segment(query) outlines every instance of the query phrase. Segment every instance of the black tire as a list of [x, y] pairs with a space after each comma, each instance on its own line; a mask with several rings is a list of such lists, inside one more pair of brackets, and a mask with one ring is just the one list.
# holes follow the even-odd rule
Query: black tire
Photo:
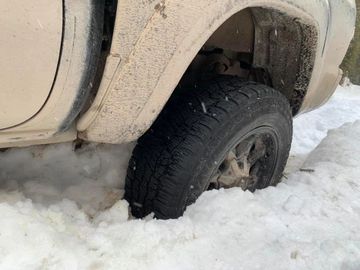
[[237, 142], [246, 135], [259, 129], [269, 129], [275, 138], [276, 149], [273, 162], [270, 170], [268, 164], [265, 179], [262, 183], [258, 183], [254, 190], [276, 185], [281, 179], [289, 154], [292, 137], [292, 116], [288, 100], [280, 93], [267, 86], [251, 82], [245, 82], [235, 77], [222, 76], [211, 81], [201, 83], [192, 89], [183, 89], [179, 87], [149, 131], [139, 139], [129, 164], [126, 182], [125, 198], [130, 204], [133, 216], [141, 218], [153, 212], [156, 218], [165, 219], [176, 218], [182, 215], [188, 205], [194, 202], [209, 186], [211, 177], [219, 170], [219, 165], [226, 155]]

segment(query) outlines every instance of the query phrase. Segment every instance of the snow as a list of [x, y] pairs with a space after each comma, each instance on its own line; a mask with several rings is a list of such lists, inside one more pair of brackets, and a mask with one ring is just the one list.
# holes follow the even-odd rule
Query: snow
[[124, 176], [133, 145], [114, 146], [88, 144], [74, 152], [72, 144], [64, 144], [8, 150], [0, 153], [0, 269], [86, 269], [90, 270], [115, 269], [317, 269], [360, 269], [360, 173], [360, 87], [353, 86], [345, 88], [340, 87], [332, 99], [323, 107], [318, 110], [298, 117], [295, 122], [295, 136], [290, 160], [282, 183], [276, 187], [251, 193], [235, 189], [206, 192], [180, 219], [167, 221], [154, 220], [149, 217], [143, 220], [134, 220], [129, 217], [127, 202], [116, 199], [123, 194]]
[[205, 103], [203, 102], [201, 102], [202, 109], [205, 114], [207, 113], [207, 109]]

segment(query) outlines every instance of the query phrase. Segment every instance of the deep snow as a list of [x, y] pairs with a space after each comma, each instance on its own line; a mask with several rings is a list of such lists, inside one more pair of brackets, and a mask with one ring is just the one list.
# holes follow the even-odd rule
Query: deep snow
[[360, 269], [360, 120], [360, 92], [360, 87], [339, 88], [329, 103], [317, 111], [298, 117], [295, 121], [294, 141], [291, 155], [283, 183], [274, 188], [258, 191], [254, 194], [236, 189], [206, 192], [179, 220], [163, 221], [149, 219], [143, 220], [129, 220], [127, 202], [117, 200], [122, 194], [124, 176], [132, 145], [114, 146], [90, 144], [74, 152], [71, 144], [33, 147], [25, 149], [13, 149], [0, 153], [0, 269], [83, 269], [96, 270], [107, 269], [322, 269]]

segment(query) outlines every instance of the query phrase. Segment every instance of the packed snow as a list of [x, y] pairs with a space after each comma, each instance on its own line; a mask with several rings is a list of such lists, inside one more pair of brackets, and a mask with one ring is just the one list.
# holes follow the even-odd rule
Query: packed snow
[[108, 145], [84, 145], [75, 151], [73, 144], [64, 144], [7, 150], [0, 153], [0, 269], [67, 269], [109, 270], [114, 269], [219, 269], [223, 270], [258, 269], [360, 269], [360, 87], [353, 86], [344, 88], [340, 87], [328, 104], [318, 110], [298, 117], [295, 121], [294, 140], [292, 152], [283, 182], [276, 187], [251, 193], [236, 189], [206, 192], [180, 219], [166, 221], [154, 220], [150, 217], [143, 220], [130, 219], [127, 201], [119, 200], [122, 195], [127, 164], [133, 145], [112, 146]]

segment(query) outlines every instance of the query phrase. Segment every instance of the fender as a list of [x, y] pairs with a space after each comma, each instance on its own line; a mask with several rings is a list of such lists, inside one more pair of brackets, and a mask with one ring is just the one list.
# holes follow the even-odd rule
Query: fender
[[[339, 1], [317, 0], [215, 0], [211, 1], [203, 0], [142, 1], [123, 0], [118, 2], [117, 15], [111, 52], [108, 57], [102, 81], [97, 96], [89, 110], [85, 113], [78, 123], [79, 137], [91, 141], [110, 143], [119, 143], [135, 140], [149, 128], [164, 106], [189, 65], [199, 50], [217, 28], [234, 14], [246, 8], [253, 7], [261, 7], [274, 9], [314, 28], [316, 33], [316, 53], [311, 62], [311, 72], [317, 76], [310, 76], [306, 93], [300, 112], [310, 110], [320, 105], [332, 94], [339, 76], [339, 65], [345, 53], [353, 32], [352, 27], [348, 31], [344, 31], [344, 27], [336, 29], [336, 24], [346, 24], [350, 26], [354, 26], [355, 17], [353, 3], [349, 2], [345, 4]], [[335, 48], [339, 54], [329, 56]], [[330, 17], [331, 9], [340, 15], [334, 14]], [[348, 15], [345, 19], [343, 13]], [[319, 89], [321, 84], [323, 90]]]

